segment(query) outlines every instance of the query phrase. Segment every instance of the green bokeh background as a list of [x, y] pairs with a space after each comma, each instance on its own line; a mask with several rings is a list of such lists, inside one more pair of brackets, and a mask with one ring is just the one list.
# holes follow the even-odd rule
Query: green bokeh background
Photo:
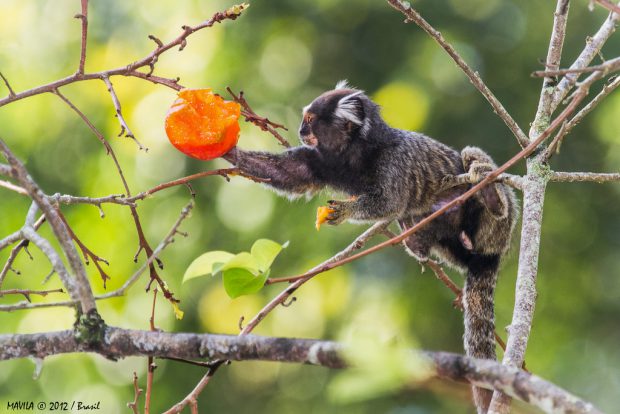
[[[394, 126], [422, 131], [457, 148], [477, 144], [503, 163], [519, 149], [516, 141], [480, 95], [433, 41], [382, 1], [360, 0], [256, 0], [242, 17], [192, 35], [184, 52], [166, 52], [157, 64], [156, 75], [180, 77], [183, 86], [243, 89], [256, 112], [288, 125], [290, 142], [295, 142], [301, 107], [342, 78], [365, 90], [382, 105], [385, 118]], [[620, 185], [588, 184], [549, 184], [545, 205], [538, 285], [539, 295], [527, 357], [528, 369], [613, 412], [620, 406], [620, 255], [620, 219], [617, 213]], [[181, 286], [182, 273], [195, 257], [208, 250], [245, 251], [258, 237], [291, 242], [273, 266], [274, 277], [301, 273], [344, 247], [364, 228], [350, 224], [314, 231], [314, 212], [330, 195], [290, 202], [254, 183], [235, 177], [228, 183], [216, 176], [195, 182], [196, 208], [181, 228], [191, 235], [178, 238], [163, 254], [165, 280], [180, 299], [185, 318], [176, 322], [170, 305], [159, 300], [156, 324], [167, 331], [237, 333], [239, 316], [251, 317], [284, 286], [271, 286], [259, 294], [229, 300], [218, 278], [193, 280]], [[386, 250], [320, 276], [298, 291], [295, 305], [276, 309], [256, 330], [256, 334], [339, 339], [358, 324], [375, 329], [379, 337], [425, 348], [461, 352], [462, 316], [451, 307], [452, 294], [398, 248]], [[414, 3], [480, 74], [525, 131], [533, 118], [542, 82], [529, 76], [546, 54], [555, 2], [486, 0], [425, 0]], [[316, 367], [247, 362], [224, 366], [200, 397], [200, 412], [237, 413], [471, 413], [467, 386], [434, 380], [421, 386], [413, 384], [360, 401], [346, 402], [346, 390], [333, 388], [335, 372]], [[0, 135], [24, 162], [46, 192], [98, 196], [124, 192], [111, 160], [83, 122], [54, 95], [44, 94], [0, 108]], [[103, 81], [88, 81], [60, 89], [103, 131], [119, 157], [132, 190], [137, 192], [185, 175], [227, 165], [222, 161], [196, 162], [175, 151], [164, 135], [163, 121], [175, 91], [139, 80], [112, 77], [130, 127], [149, 152], [140, 151], [130, 139], [116, 137], [120, 129]], [[17, 92], [72, 74], [77, 67], [80, 43], [79, 2], [64, 0], [0, 0], [0, 68]], [[63, 355], [46, 359], [39, 380], [32, 380], [34, 364], [27, 360], [0, 363], [0, 412], [10, 400], [101, 401], [102, 412], [122, 412], [133, 397], [132, 372], [136, 371], [144, 388], [146, 359], [131, 358], [115, 363], [90, 355]], [[181, 24], [194, 25], [233, 4], [229, 1], [131, 1], [91, 1], [87, 72], [122, 66], [148, 54], [154, 45], [146, 36], [153, 33], [165, 42], [179, 35]], [[95, 252], [110, 261], [108, 290], [118, 287], [140, 266], [132, 261], [138, 242], [128, 208], [106, 204], [104, 220], [94, 206], [66, 206], [62, 208], [77, 235]], [[558, 171], [619, 171], [620, 94], [615, 93], [574, 130], [551, 165]], [[138, 204], [148, 241], [154, 246], [163, 238], [190, 197], [186, 187], [163, 191]], [[203, 375], [201, 368], [158, 360], [153, 397], [154, 412], [161, 412], [183, 398]], [[151, 296], [145, 293], [143, 279], [125, 297], [98, 303], [103, 317], [109, 324], [147, 330]], [[0, 314], [0, 333], [24, 333], [70, 328], [74, 313], [64, 307]], [[572, 3], [562, 66], [567, 66], [606, 17], [604, 10], [588, 11], [586, 0]], [[22, 253], [15, 265], [22, 275], [9, 274], [3, 288], [59, 288], [57, 277], [40, 286], [51, 267], [42, 254], [32, 247], [33, 262]], [[497, 324], [501, 331], [511, 320], [519, 235], [501, 273], [497, 296]], [[0, 234], [4, 236], [21, 227], [29, 200], [0, 187]], [[242, 148], [281, 150], [272, 137], [244, 123], [240, 143]], [[620, 49], [618, 34], [603, 48], [603, 57], [616, 57]], [[105, 291], [92, 264], [88, 270], [95, 292]], [[3, 296], [3, 304], [21, 299]], [[57, 294], [35, 301], [61, 299]], [[3, 264], [8, 256], [7, 248], [0, 255]], [[40, 234], [52, 236], [45, 225]], [[511, 172], [523, 173], [522, 164]]]

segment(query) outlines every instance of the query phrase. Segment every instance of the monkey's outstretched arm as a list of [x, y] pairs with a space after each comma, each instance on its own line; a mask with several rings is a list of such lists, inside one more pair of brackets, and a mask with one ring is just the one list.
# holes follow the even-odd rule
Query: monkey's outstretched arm
[[265, 184], [285, 192], [296, 194], [302, 194], [316, 191], [325, 186], [321, 171], [320, 157], [314, 149], [303, 147], [296, 147], [279, 154], [254, 151], [246, 151], [234, 148], [222, 157], [245, 173], [257, 177], [269, 180]]

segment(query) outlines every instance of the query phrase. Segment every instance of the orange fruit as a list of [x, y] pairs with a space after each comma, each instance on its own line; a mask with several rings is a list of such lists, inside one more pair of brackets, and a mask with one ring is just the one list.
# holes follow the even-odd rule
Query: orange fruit
[[329, 207], [321, 206], [322, 207], [318, 207], [317, 212], [316, 222], [315, 224], [317, 231], [319, 230], [321, 225], [327, 221], [327, 216], [334, 211], [333, 209]]
[[240, 107], [238, 103], [224, 100], [209, 89], [183, 89], [178, 93], [178, 97], [171, 106], [166, 116], [165, 125], [166, 133], [172, 145], [185, 154], [198, 159], [207, 160], [217, 158], [231, 150], [237, 144], [239, 136], [239, 125]]

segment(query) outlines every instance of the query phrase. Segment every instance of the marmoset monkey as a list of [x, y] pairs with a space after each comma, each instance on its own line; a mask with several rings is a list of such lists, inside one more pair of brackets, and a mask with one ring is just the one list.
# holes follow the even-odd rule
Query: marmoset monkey
[[[454, 176], [468, 172], [474, 179], [496, 167], [490, 156], [479, 148], [467, 147], [461, 153], [423, 134], [392, 128], [381, 118], [378, 107], [363, 91], [350, 87], [344, 82], [339, 82], [335, 89], [322, 94], [303, 110], [303, 118], [299, 131], [302, 146], [291, 148], [279, 154], [233, 149], [223, 157], [247, 174], [270, 180], [265, 184], [290, 195], [313, 194], [326, 186], [352, 197], [345, 201], [329, 200], [331, 212], [327, 218], [327, 224], [336, 225], [348, 219], [367, 222], [387, 220], [397, 220], [402, 230], [406, 230], [468, 189], [471, 185], [465, 184], [446, 189], [445, 182]], [[464, 347], [468, 356], [486, 359], [496, 359], [494, 332], [494, 293], [500, 261], [507, 251], [518, 214], [513, 192], [506, 184], [492, 183], [459, 207], [453, 208], [404, 241], [407, 251], [422, 262], [432, 254], [467, 275], [462, 300], [464, 308]], [[474, 388], [474, 399], [479, 412], [487, 412], [491, 391]]]

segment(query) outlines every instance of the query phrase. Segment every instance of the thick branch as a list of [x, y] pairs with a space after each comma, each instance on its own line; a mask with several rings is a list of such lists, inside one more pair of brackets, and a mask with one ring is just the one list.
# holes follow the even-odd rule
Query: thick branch
[[[0, 148], [12, 168], [14, 174], [14, 178], [27, 190], [31, 198], [38, 206], [44, 214], [54, 233], [72, 269], [75, 279], [68, 278], [62, 282], [70, 283], [68, 281], [74, 282], [65, 286], [71, 295], [73, 300], [79, 301], [83, 313], [88, 314], [91, 310], [96, 309], [95, 301], [84, 267], [74, 246], [70, 235], [67, 229], [57, 213], [53, 205], [49, 201], [38, 186], [30, 176], [22, 163], [17, 159], [6, 145], [2, 139], [0, 139]], [[28, 238], [34, 242], [39, 237], [33, 230], [32, 233]]]
[[[523, 186], [524, 198], [522, 226], [514, 310], [511, 324], [508, 328], [508, 338], [503, 359], [503, 365], [518, 367], [523, 365], [532, 322], [536, 299], [536, 281], [538, 265], [544, 197], [548, 177], [545, 173], [544, 156], [539, 155], [527, 160], [527, 172]], [[550, 130], [551, 116], [554, 110], [553, 103], [556, 80], [551, 77], [545, 77], [542, 87], [535, 117], [529, 132], [531, 141], [536, 141], [543, 134]], [[559, 66], [565, 35], [569, 6], [569, 0], [557, 0], [552, 31], [548, 48], [546, 69], [556, 70]], [[511, 398], [502, 392], [494, 392], [488, 411], [491, 414], [509, 413]], [[587, 89], [580, 88], [568, 107], [563, 112], [564, 120], [568, 118], [567, 109], [572, 107], [571, 113], [587, 93]], [[562, 116], [560, 114], [554, 123]]]
[[[343, 368], [346, 364], [341, 354], [344, 346], [334, 342], [302, 339], [263, 337], [252, 335], [237, 336], [129, 330], [107, 326], [103, 342], [98, 345], [96, 352], [113, 359], [134, 356], [170, 357], [188, 359], [227, 360], [258, 360], [310, 364], [333, 368]], [[542, 409], [547, 412], [564, 413], [600, 413], [595, 407], [549, 382], [515, 368], [506, 367], [489, 360], [483, 361], [443, 352], [422, 352], [419, 356], [427, 358], [438, 377], [458, 381], [469, 381], [478, 386], [489, 388], [497, 388]], [[28, 357], [42, 358], [63, 353], [90, 352], [95, 351], [76, 341], [73, 330], [37, 334], [0, 335], [0, 360]]]

